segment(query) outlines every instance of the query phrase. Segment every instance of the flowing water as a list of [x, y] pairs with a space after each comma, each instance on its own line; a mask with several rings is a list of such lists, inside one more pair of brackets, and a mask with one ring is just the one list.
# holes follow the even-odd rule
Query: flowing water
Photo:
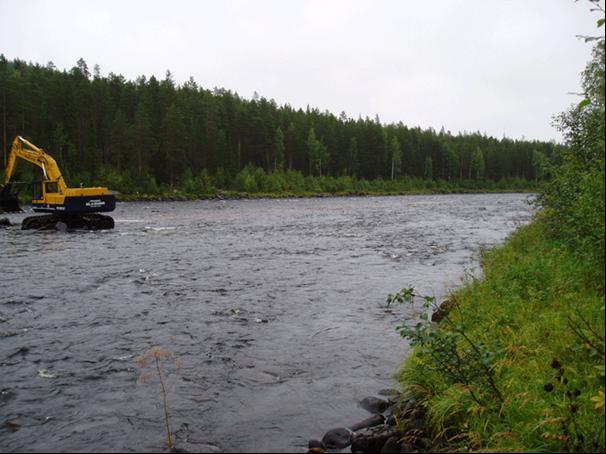
[[[408, 285], [439, 298], [461, 284], [465, 275], [476, 272], [480, 248], [494, 245], [531, 218], [533, 210], [524, 194], [481, 194], [390, 197], [136, 203], [120, 203], [114, 213], [116, 229], [102, 232], [23, 232], [16, 226], [0, 230], [0, 451], [157, 451], [163, 449], [165, 436], [160, 387], [153, 363], [142, 369], [136, 360], [155, 345], [168, 350], [182, 363], [177, 370], [171, 360], [163, 361], [171, 423], [178, 445], [192, 451], [304, 452], [309, 438], [320, 438], [327, 429], [354, 423], [368, 416], [356, 402], [394, 384], [393, 374], [410, 349], [394, 329], [403, 322], [413, 323], [419, 310], [403, 306], [386, 311], [385, 296]], [[16, 224], [26, 215], [8, 216]], [[150, 372], [147, 383], [138, 379]]]

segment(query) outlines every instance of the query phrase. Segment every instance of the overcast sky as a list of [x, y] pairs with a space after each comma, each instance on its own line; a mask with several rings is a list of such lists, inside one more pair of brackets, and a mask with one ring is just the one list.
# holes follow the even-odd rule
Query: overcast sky
[[70, 68], [83, 56], [90, 68], [99, 63], [103, 76], [113, 71], [133, 80], [140, 75], [163, 77], [169, 68], [178, 84], [192, 76], [203, 88], [225, 87], [249, 99], [256, 90], [261, 96], [297, 107], [312, 106], [353, 117], [378, 115], [383, 123], [402, 121], [406, 125], [458, 131], [480, 131], [497, 137], [560, 140], [560, 136], [551, 125], [553, 115], [579, 99], [568, 92], [579, 91], [579, 75], [590, 56], [590, 46], [574, 36], [580, 34], [597, 34], [595, 13], [591, 13], [589, 2], [566, 0], [506, 0], [366, 1], [340, 0], [282, 1], [88, 0], [0, 0], [0, 51], [9, 59], [18, 58], [43, 64], [52, 60], [59, 69]]

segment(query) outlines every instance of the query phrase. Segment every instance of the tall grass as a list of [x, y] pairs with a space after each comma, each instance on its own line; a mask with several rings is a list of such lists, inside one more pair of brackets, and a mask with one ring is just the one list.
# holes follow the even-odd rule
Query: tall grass
[[[491, 365], [495, 382], [503, 397], [502, 403], [489, 392], [479, 376], [467, 386], [449, 380], [445, 370], [437, 368], [433, 357], [419, 349], [404, 365], [399, 376], [404, 388], [425, 405], [436, 436], [443, 442], [456, 435], [456, 447], [463, 449], [498, 451], [604, 451], [604, 299], [603, 286], [593, 278], [592, 263], [578, 260], [575, 254], [547, 237], [545, 220], [538, 220], [533, 224], [523, 228], [513, 236], [507, 244], [488, 253], [483, 257], [484, 279], [471, 282], [454, 295], [458, 305], [450, 314], [453, 324], [464, 331], [473, 342], [486, 345], [498, 354]], [[474, 357], [465, 354], [465, 344], [462, 340], [457, 347], [464, 361], [475, 361]], [[448, 332], [454, 329], [442, 321], [439, 329]], [[481, 398], [473, 399], [473, 390]], [[554, 361], [562, 367], [553, 368]]]

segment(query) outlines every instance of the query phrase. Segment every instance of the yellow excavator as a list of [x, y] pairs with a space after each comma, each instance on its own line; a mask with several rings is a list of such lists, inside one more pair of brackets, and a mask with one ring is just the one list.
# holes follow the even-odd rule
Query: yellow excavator
[[18, 193], [22, 183], [13, 180], [18, 159], [23, 159], [41, 168], [43, 176], [41, 181], [34, 182], [33, 187], [34, 191], [32, 201], [33, 211], [50, 214], [26, 217], [22, 222], [22, 229], [37, 229], [41, 230], [58, 229], [87, 229], [91, 230], [110, 229], [114, 227], [114, 220], [110, 216], [98, 214], [102, 212], [109, 212], [115, 210], [115, 196], [105, 187], [91, 187], [69, 188], [55, 160], [51, 156], [19, 135], [13, 142], [8, 159], [4, 180], [4, 184], [0, 189], [0, 212], [21, 212], [18, 197]]

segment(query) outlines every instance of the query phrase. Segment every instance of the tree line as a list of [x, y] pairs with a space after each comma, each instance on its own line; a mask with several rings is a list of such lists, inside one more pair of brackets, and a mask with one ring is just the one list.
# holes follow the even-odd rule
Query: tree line
[[18, 59], [8, 60], [0, 54], [0, 93], [3, 158], [5, 162], [13, 137], [22, 135], [55, 156], [67, 178], [87, 182], [108, 182], [129, 187], [129, 191], [156, 191], [160, 188], [182, 187], [196, 179], [212, 178], [214, 186], [234, 187], [236, 180], [259, 170], [266, 175], [289, 175], [293, 178], [348, 178], [352, 181], [399, 180], [437, 182], [456, 184], [473, 181], [479, 186], [512, 180], [534, 181], [542, 178], [548, 163], [561, 147], [555, 143], [490, 137], [478, 132], [453, 134], [449, 131], [409, 127], [401, 123], [384, 125], [378, 118], [350, 118], [344, 112], [337, 116], [314, 108], [296, 109], [287, 104], [282, 105], [255, 94], [252, 99], [246, 99], [227, 89], [203, 89], [192, 78], [179, 86], [168, 70], [163, 80], [142, 76], [133, 81], [112, 73], [103, 77], [97, 64], [92, 72], [82, 58], [72, 69], [59, 71], [51, 61], [45, 65], [28, 63]]

